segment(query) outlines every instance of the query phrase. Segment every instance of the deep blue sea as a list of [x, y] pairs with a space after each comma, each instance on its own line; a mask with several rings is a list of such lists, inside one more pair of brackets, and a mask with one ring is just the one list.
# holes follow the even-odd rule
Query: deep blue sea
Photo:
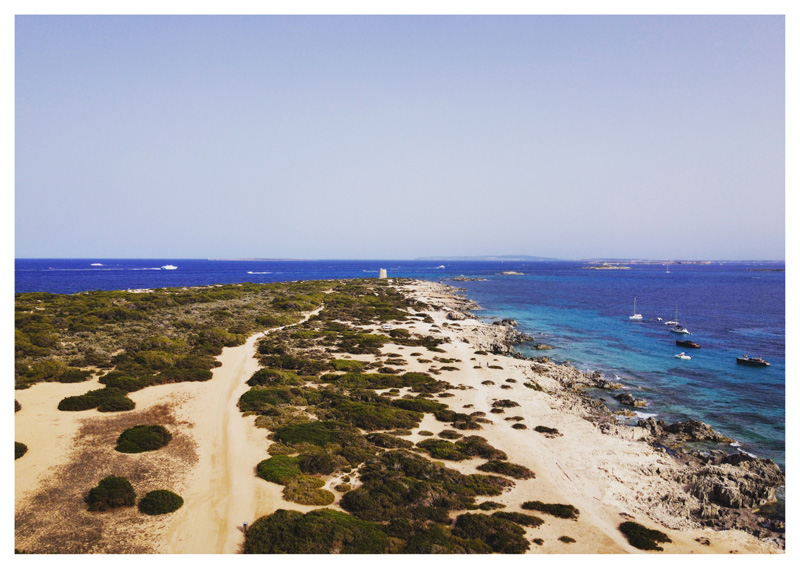
[[[516, 318], [519, 329], [554, 347], [551, 351], [530, 353], [570, 362], [583, 370], [599, 370], [632, 390], [635, 397], [647, 399], [650, 405], [639, 413], [671, 421], [698, 418], [739, 443], [742, 451], [773, 459], [785, 468], [785, 273], [762, 269], [784, 269], [783, 263], [750, 263], [672, 264], [668, 273], [664, 265], [631, 265], [631, 270], [586, 270], [583, 262], [353, 261], [221, 261], [174, 259], [137, 260], [85, 259], [17, 259], [15, 278], [15, 292], [75, 293], [80, 291], [203, 285], [219, 283], [292, 281], [296, 280], [377, 277], [379, 267], [387, 269], [390, 277], [408, 277], [448, 283], [467, 289], [467, 295], [485, 308], [479, 316]], [[655, 318], [672, 319], [677, 308], [678, 318], [692, 334], [683, 338], [700, 343], [700, 350], [676, 347], [677, 336]], [[766, 358], [772, 365], [766, 369], [737, 366], [736, 357], [745, 353]], [[452, 282], [447, 279], [462, 275], [483, 278], [487, 281]], [[642, 322], [630, 321], [635, 297]], [[693, 358], [681, 361], [673, 356], [683, 350]], [[604, 392], [598, 392], [613, 407], [617, 403]], [[177, 265], [178, 270], [159, 270], [165, 264]], [[505, 271], [517, 271], [523, 275], [501, 275]]]

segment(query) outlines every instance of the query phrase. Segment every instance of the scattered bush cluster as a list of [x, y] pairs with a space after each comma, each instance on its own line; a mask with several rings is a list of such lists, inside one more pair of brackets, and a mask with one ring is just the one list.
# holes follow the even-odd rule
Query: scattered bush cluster
[[511, 477], [522, 480], [535, 478], [534, 472], [524, 466], [503, 461], [496, 460], [492, 460], [477, 467], [478, 470], [490, 473], [495, 473]]
[[512, 486], [513, 482], [501, 477], [475, 474], [465, 475], [437, 464], [425, 458], [403, 450], [386, 452], [368, 461], [361, 469], [362, 486], [344, 495], [340, 504], [344, 509], [365, 520], [376, 521], [387, 521], [399, 515], [405, 514], [413, 519], [449, 523], [449, 511], [464, 509], [469, 504], [474, 504], [474, 497], [481, 495], [499, 495], [503, 490]]
[[100, 481], [96, 487], [91, 489], [85, 499], [89, 511], [106, 511], [107, 509], [128, 506], [133, 506], [135, 503], [136, 495], [131, 484], [126, 478], [112, 475], [104, 478]]
[[579, 514], [579, 510], [571, 505], [561, 504], [549, 504], [538, 501], [529, 501], [522, 504], [522, 508], [528, 510], [535, 510], [557, 517], [567, 519], [577, 520]]
[[122, 432], [117, 440], [116, 451], [124, 453], [139, 453], [156, 450], [168, 444], [172, 438], [172, 434], [164, 427], [160, 425], [137, 425]]
[[430, 454], [432, 458], [456, 461], [466, 460], [475, 457], [481, 457], [485, 459], [496, 460], [503, 460], [507, 459], [507, 455], [503, 452], [493, 447], [487, 442], [485, 438], [478, 436], [468, 436], [453, 442], [437, 439], [430, 439], [419, 442], [417, 446]]
[[630, 544], [635, 547], [642, 550], [648, 550], [663, 551], [662, 547], [658, 546], [658, 543], [668, 543], [673, 541], [664, 533], [658, 530], [650, 529], [631, 521], [622, 523], [618, 529], [626, 536]]
[[150, 515], [158, 515], [167, 514], [175, 511], [181, 507], [184, 502], [182, 497], [168, 490], [154, 490], [146, 494], [140, 501], [138, 505], [140, 512]]

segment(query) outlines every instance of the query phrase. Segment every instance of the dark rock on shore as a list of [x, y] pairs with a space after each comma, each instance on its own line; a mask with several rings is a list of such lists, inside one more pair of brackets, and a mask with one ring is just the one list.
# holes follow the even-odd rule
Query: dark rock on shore
[[663, 445], [672, 447], [686, 441], [705, 441], [730, 444], [733, 440], [714, 431], [712, 427], [698, 420], [691, 420], [669, 424], [651, 417], [646, 419], [639, 420], [637, 425], [649, 431], [650, 435]]
[[710, 503], [724, 507], [737, 509], [742, 508], [752, 509], [776, 501], [775, 489], [785, 483], [785, 478], [779, 467], [770, 460], [755, 458], [742, 454], [735, 454], [724, 458], [721, 462], [708, 464], [696, 469], [691, 469], [680, 476], [679, 480], [686, 485], [692, 494], [705, 504]]
[[624, 405], [634, 407], [643, 407], [647, 406], [647, 402], [641, 399], [637, 399], [629, 393], [626, 392], [615, 395], [614, 398]]
[[[707, 452], [680, 449], [673, 455], [682, 466], [673, 478], [683, 485], [687, 492], [699, 500], [701, 505], [693, 514], [702, 523], [718, 530], [729, 529], [744, 530], [761, 538], [772, 538], [781, 541], [784, 525], [780, 519], [770, 519], [757, 513], [753, 510], [777, 501], [776, 490], [785, 484], [785, 475], [772, 460], [753, 457], [743, 453], [729, 453], [720, 449]], [[638, 420], [638, 426], [647, 430], [654, 444], [679, 449], [684, 442], [707, 442], [729, 444], [734, 441], [714, 431], [712, 427], [697, 420], [691, 420], [669, 424], [653, 418]]]

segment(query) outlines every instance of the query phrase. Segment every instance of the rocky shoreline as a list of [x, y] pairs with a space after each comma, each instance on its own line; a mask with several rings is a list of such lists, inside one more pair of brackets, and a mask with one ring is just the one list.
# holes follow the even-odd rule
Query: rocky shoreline
[[[785, 522], [782, 515], [766, 513], [777, 500], [776, 490], [785, 485], [785, 474], [775, 462], [738, 451], [731, 445], [734, 441], [714, 431], [712, 427], [697, 420], [687, 420], [670, 424], [653, 418], [641, 419], [634, 425], [626, 425], [619, 420], [619, 414], [612, 411], [590, 393], [590, 389], [617, 390], [623, 388], [621, 384], [609, 381], [599, 372], [583, 372], [569, 364], [558, 364], [545, 357], [526, 357], [515, 350], [518, 345], [531, 342], [533, 338], [517, 331], [515, 321], [506, 319], [487, 325], [461, 330], [463, 340], [485, 351], [531, 362], [531, 377], [538, 388], [542, 378], [548, 378], [548, 393], [556, 397], [564, 410], [576, 413], [591, 423], [604, 434], [641, 442], [663, 455], [670, 466], [649, 472], [673, 484], [675, 493], [664, 496], [659, 506], [667, 509], [672, 516], [685, 519], [688, 524], [720, 530], [739, 529], [781, 548], [785, 548]], [[437, 288], [430, 304], [447, 312], [447, 319], [456, 322], [475, 317], [470, 312], [482, 309], [477, 303], [455, 293], [464, 291], [444, 284], [425, 283]], [[642, 402], [627, 393], [620, 393], [616, 397], [622, 404], [633, 407], [642, 406]], [[705, 449], [694, 449], [690, 445], [703, 442]]]

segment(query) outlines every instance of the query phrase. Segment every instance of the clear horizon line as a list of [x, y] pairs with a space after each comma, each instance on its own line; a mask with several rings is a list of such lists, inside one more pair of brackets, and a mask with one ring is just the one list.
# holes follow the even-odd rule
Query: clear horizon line
[[[206, 258], [200, 257], [158, 257], [122, 256], [118, 257], [84, 256], [69, 257], [55, 256], [36, 256], [14, 257], [15, 260], [157, 260], [256, 261], [303, 261], [307, 262], [330, 261], [425, 261], [442, 260], [479, 262], [484, 261], [490, 262], [495, 258], [499, 259], [512, 257], [533, 257], [533, 255], [444, 255], [440, 256], [405, 258], [299, 258], [285, 257], [281, 258], [253, 257]], [[548, 260], [522, 260], [521, 262], [594, 262], [598, 261], [619, 262], [762, 262], [785, 262], [785, 259], [763, 258], [732, 259], [728, 258], [663, 258], [593, 257], [573, 258], [539, 257]]]

